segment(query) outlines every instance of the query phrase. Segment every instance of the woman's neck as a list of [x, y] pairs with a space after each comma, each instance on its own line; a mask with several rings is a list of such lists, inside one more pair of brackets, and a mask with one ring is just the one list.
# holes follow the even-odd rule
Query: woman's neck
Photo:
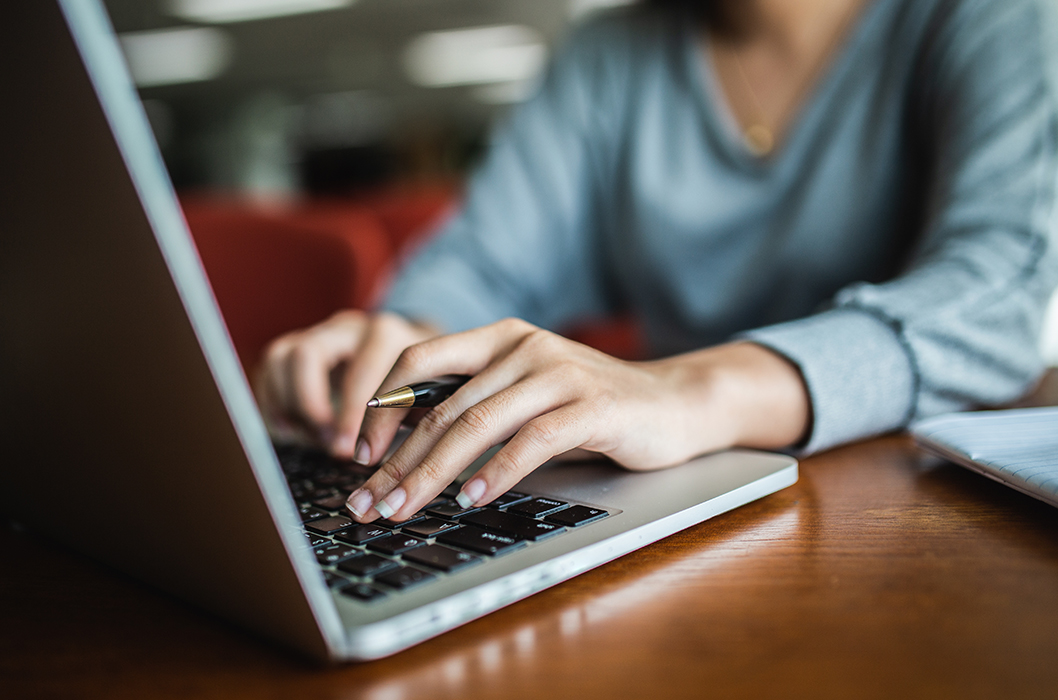
[[710, 37], [709, 46], [713, 65], [730, 108], [745, 133], [750, 149], [760, 155], [769, 155], [782, 139], [805, 98], [831, 61], [834, 53], [867, 0], [727, 0], [739, 3], [730, 6], [738, 15], [732, 17], [736, 31], [716, 34]]
[[738, 0], [739, 30], [738, 35], [726, 39], [736, 44], [766, 45], [773, 52], [786, 54], [788, 58], [798, 58], [818, 53], [820, 46], [828, 43], [833, 34], [841, 31], [865, 0]]

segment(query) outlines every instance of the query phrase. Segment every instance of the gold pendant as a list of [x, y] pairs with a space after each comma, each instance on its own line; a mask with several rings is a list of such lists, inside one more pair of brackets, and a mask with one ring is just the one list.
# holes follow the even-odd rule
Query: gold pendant
[[774, 135], [771, 129], [764, 125], [759, 123], [750, 125], [744, 132], [744, 138], [746, 145], [752, 154], [757, 157], [761, 157], [769, 155], [773, 150], [775, 143]]

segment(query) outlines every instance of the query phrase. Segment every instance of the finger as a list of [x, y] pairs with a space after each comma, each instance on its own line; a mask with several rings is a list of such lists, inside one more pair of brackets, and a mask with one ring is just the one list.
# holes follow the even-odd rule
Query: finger
[[[303, 417], [306, 424], [318, 430], [325, 429], [333, 431], [334, 411], [331, 399], [331, 372], [340, 363], [356, 353], [362, 341], [362, 319], [344, 315], [329, 320], [299, 335], [288, 353], [287, 375], [290, 386], [287, 392], [292, 395], [293, 404], [291, 414]], [[329, 443], [333, 436], [326, 435], [324, 441]]]
[[255, 378], [254, 387], [256, 397], [261, 411], [265, 418], [275, 421], [281, 419], [285, 412], [285, 399], [281, 385], [285, 369], [286, 357], [290, 344], [290, 336], [282, 336], [271, 343], [264, 353], [263, 360]]
[[565, 463], [590, 462], [604, 460], [608, 458], [601, 452], [584, 449], [578, 447], [563, 453], [555, 455], [552, 459]]
[[284, 350], [278, 341], [269, 347], [254, 378], [253, 387], [254, 393], [261, 415], [269, 434], [275, 441], [284, 443], [303, 442], [305, 437], [299, 427], [287, 418], [285, 411], [281, 408], [283, 400], [279, 394], [277, 383], [282, 380], [278, 377], [285, 361]]
[[586, 443], [591, 437], [590, 420], [581, 402], [574, 402], [542, 415], [528, 422], [468, 481], [464, 484], [456, 500], [462, 508], [484, 505], [510, 490], [529, 473], [553, 457], [577, 448]]
[[[425, 412], [419, 419], [415, 427], [399, 448], [388, 461], [387, 466], [399, 474], [398, 481], [425, 458], [430, 451], [467, 410], [507, 390], [524, 378], [528, 367], [509, 355], [473, 377], [445, 401]], [[482, 451], [492, 446], [487, 444]]]
[[290, 372], [291, 361], [290, 354], [298, 341], [299, 334], [289, 334], [275, 341], [268, 350], [264, 366], [258, 384], [258, 396], [266, 423], [280, 441], [289, 442], [314, 442], [317, 438], [318, 431], [311, 423], [307, 422], [299, 408], [295, 384]]
[[[525, 322], [512, 319], [488, 326], [429, 340], [405, 349], [379, 388], [379, 392], [389, 391], [413, 383], [448, 374], [479, 375], [488, 366], [509, 353], [534, 328]], [[389, 444], [408, 411], [387, 408], [367, 410], [360, 433], [372, 455], [379, 456]], [[447, 400], [452, 400], [462, 392], [468, 392], [473, 379]]]
[[[336, 434], [330, 450], [336, 455], [351, 458], [362, 464], [370, 464], [381, 458], [399, 428], [399, 420], [390, 435], [379, 435], [374, 453], [367, 441], [357, 439], [364, 417], [368, 400], [374, 395], [392, 365], [394, 357], [399, 353], [401, 344], [384, 325], [373, 324], [358, 351], [355, 360], [348, 365], [342, 377], [342, 385], [340, 413], [336, 423]], [[392, 409], [402, 418], [407, 410]]]
[[[562, 394], [566, 387], [558, 387], [542, 376], [521, 381], [473, 405], [454, 418], [446, 417], [435, 423], [428, 416], [415, 431], [428, 443], [437, 441], [420, 460], [420, 445], [405, 443], [365, 485], [375, 499], [374, 509], [385, 517], [403, 520], [422, 508], [486, 450], [511, 436], [528, 421], [568, 401], [569, 397]], [[446, 430], [439, 427], [446, 423], [450, 426]], [[440, 433], [439, 439], [429, 434]], [[431, 425], [423, 426], [428, 421]]]

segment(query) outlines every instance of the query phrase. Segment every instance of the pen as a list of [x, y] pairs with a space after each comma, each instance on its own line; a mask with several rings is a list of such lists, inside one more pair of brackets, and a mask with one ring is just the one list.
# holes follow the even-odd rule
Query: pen
[[402, 387], [373, 398], [367, 403], [367, 407], [431, 407], [439, 404], [450, 396], [471, 378], [465, 375], [447, 375], [434, 380], [418, 383]]

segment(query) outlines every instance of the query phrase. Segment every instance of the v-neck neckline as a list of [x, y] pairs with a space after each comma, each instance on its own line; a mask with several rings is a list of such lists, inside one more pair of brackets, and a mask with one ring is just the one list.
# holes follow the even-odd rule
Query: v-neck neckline
[[844, 38], [837, 42], [833, 55], [810, 85], [805, 97], [795, 111], [780, 141], [768, 156], [755, 156], [745, 143], [742, 129], [727, 98], [709, 52], [709, 39], [698, 29], [686, 24], [682, 26], [683, 55], [691, 88], [708, 125], [724, 154], [744, 169], [761, 174], [777, 170], [794, 158], [828, 104], [869, 33], [868, 29], [876, 22], [876, 16], [886, 0], [867, 0], [866, 4], [855, 16]]

